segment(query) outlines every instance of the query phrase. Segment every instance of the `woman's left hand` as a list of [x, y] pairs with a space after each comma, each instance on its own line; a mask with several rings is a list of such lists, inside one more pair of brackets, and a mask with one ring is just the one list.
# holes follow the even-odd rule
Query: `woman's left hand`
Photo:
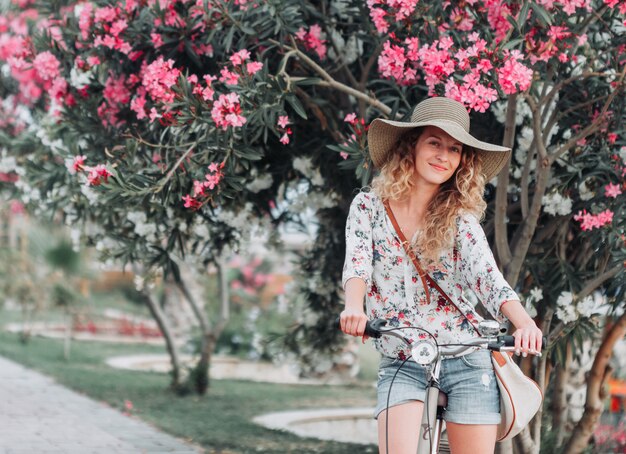
[[525, 358], [528, 353], [535, 354], [541, 352], [542, 344], [542, 331], [537, 327], [533, 320], [517, 328], [513, 335], [515, 338], [515, 351], [517, 355], [522, 354]]

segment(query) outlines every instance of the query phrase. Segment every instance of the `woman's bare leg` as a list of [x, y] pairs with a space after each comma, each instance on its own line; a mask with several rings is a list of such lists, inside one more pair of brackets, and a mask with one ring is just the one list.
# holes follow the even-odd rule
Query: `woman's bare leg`
[[459, 424], [446, 422], [447, 431], [451, 454], [493, 454], [495, 450], [495, 446], [497, 434], [497, 425], [489, 425]]
[[[420, 424], [424, 406], [423, 402], [417, 401], [412, 401], [406, 403], [394, 406], [385, 411], [381, 412], [378, 417], [378, 426], [379, 454], [386, 454], [386, 431], [389, 435], [389, 441], [388, 445], [390, 454], [415, 454], [417, 450]], [[387, 421], [386, 414], [387, 410], [389, 412], [388, 423], [388, 432], [386, 429]]]

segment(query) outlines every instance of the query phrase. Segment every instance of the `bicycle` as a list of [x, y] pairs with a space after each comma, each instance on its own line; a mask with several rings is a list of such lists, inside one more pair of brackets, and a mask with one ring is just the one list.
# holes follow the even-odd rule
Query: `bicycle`
[[[424, 410], [421, 421], [417, 454], [426, 454], [449, 453], [449, 446], [440, 446], [443, 424], [443, 415], [447, 402], [447, 396], [439, 389], [439, 378], [441, 370], [441, 362], [445, 358], [458, 356], [470, 349], [481, 348], [493, 351], [510, 351], [514, 349], [515, 339], [513, 335], [502, 335], [507, 330], [502, 328], [498, 322], [491, 320], [484, 320], [478, 324], [478, 330], [482, 337], [477, 338], [458, 344], [439, 345], [432, 334], [425, 329], [411, 326], [387, 327], [387, 319], [377, 319], [367, 322], [364, 334], [373, 338], [379, 338], [384, 335], [393, 336], [403, 341], [410, 347], [411, 355], [405, 359], [398, 370], [412, 357], [416, 363], [428, 368], [427, 373], [429, 377], [424, 402]], [[414, 341], [402, 335], [401, 331], [407, 329], [414, 329], [425, 333], [427, 337]], [[388, 432], [386, 438], [386, 451], [388, 454]], [[388, 412], [386, 412], [386, 427], [388, 431]], [[396, 375], [397, 371], [391, 382], [390, 392]], [[546, 341], [544, 336], [543, 343], [545, 349]], [[335, 323], [339, 327], [339, 317]], [[536, 356], [542, 356], [537, 351]]]

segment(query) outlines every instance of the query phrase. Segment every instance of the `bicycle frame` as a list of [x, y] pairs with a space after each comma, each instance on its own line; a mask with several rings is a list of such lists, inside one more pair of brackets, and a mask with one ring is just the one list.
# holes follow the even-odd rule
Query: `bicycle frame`
[[438, 405], [441, 392], [439, 386], [439, 378], [441, 371], [442, 362], [444, 358], [457, 356], [474, 347], [485, 348], [492, 342], [496, 340], [495, 336], [500, 330], [499, 324], [493, 325], [488, 321], [484, 321], [482, 332], [486, 337], [469, 340], [465, 344], [456, 346], [434, 346], [435, 351], [419, 351], [420, 347], [411, 345], [404, 336], [394, 331], [394, 328], [382, 327], [377, 327], [381, 334], [388, 335], [401, 339], [411, 347], [413, 358], [435, 354], [437, 355], [429, 365], [429, 378], [424, 401], [424, 409], [420, 426], [417, 454], [435, 454], [439, 453], [443, 423], [442, 408]]

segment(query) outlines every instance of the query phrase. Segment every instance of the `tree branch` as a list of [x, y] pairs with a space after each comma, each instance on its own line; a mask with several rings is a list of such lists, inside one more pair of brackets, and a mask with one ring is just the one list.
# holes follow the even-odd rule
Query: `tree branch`
[[568, 142], [560, 147], [554, 152], [550, 154], [550, 163], [552, 163], [561, 155], [575, 145], [578, 141], [587, 137], [601, 127], [604, 121], [604, 118], [611, 104], [619, 92], [621, 92], [623, 88], [623, 82], [626, 75], [626, 65], [616, 83], [616, 87], [609, 95], [601, 111], [593, 122], [574, 137], [570, 138]]
[[582, 289], [577, 296], [578, 299], [582, 299], [586, 297], [603, 284], [607, 281], [616, 276], [623, 268], [623, 264], [619, 264], [605, 272], [593, 279], [585, 283]]
[[[303, 62], [317, 73], [323, 80], [316, 85], [320, 86], [329, 87], [348, 94], [376, 108], [384, 114], [389, 116], [391, 113], [391, 108], [382, 103], [376, 99], [354, 88], [348, 86], [335, 80], [332, 76], [313, 60], [308, 56], [297, 48], [297, 47], [294, 41], [291, 48], [290, 46], [285, 47], [298, 56]], [[278, 45], [282, 44], [272, 40], [269, 40]], [[286, 77], [290, 77], [285, 73]]]
[[526, 218], [528, 214], [529, 204], [529, 190], [530, 169], [531, 163], [535, 155], [536, 144], [535, 143], [536, 139], [534, 137], [531, 145], [527, 153], [526, 159], [522, 173], [521, 180], [521, 192], [520, 197], [522, 216], [524, 218]]
[[[496, 250], [502, 267], [506, 267], [509, 263], [511, 259], [511, 252], [508, 239], [506, 212], [508, 200], [508, 190], [510, 166], [510, 157], [506, 165], [503, 167], [498, 176], [498, 182], [496, 190], [495, 211], [495, 218], [494, 222]], [[517, 94], [509, 96], [507, 104], [507, 111], [503, 144], [506, 147], [512, 148], [515, 137], [515, 122], [517, 106]]]
[[612, 356], [612, 352], [615, 345], [626, 333], [626, 312], [619, 317], [619, 318], [606, 335], [596, 355], [587, 380], [587, 391], [584, 414], [574, 429], [564, 451], [564, 454], [576, 454], [582, 452], [588, 444], [589, 440], [598, 421], [603, 407], [601, 398], [602, 388], [603, 387], [608, 375], [609, 362]]

